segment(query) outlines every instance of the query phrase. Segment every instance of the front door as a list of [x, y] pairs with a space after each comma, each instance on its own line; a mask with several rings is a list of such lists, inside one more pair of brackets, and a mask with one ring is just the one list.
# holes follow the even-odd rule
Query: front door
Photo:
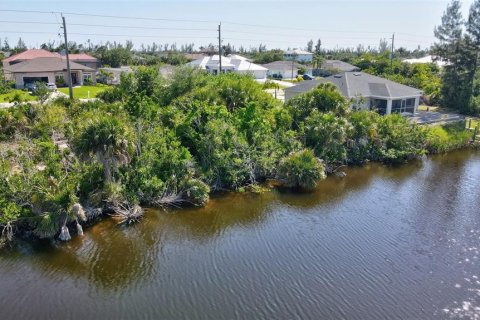
[[74, 85], [78, 84], [78, 82], [77, 73], [71, 73], [72, 85]]

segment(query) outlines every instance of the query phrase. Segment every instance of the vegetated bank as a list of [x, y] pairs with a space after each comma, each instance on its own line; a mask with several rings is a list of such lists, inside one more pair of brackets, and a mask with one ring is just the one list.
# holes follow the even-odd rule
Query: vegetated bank
[[14, 235], [69, 240], [72, 229], [82, 234], [82, 225], [102, 214], [112, 214], [127, 224], [141, 218], [142, 208], [190, 205], [201, 206], [208, 202], [210, 193], [223, 190], [257, 190], [258, 184], [268, 179], [275, 179], [288, 187], [311, 189], [328, 173], [334, 173], [340, 166], [375, 161], [385, 163], [400, 163], [432, 153], [443, 152], [468, 145], [471, 135], [461, 126], [448, 128], [419, 126], [398, 115], [381, 116], [373, 112], [350, 112], [348, 103], [333, 85], [325, 85], [290, 100], [286, 106], [264, 92], [262, 86], [248, 76], [230, 74], [212, 76], [199, 70], [180, 68], [168, 79], [161, 78], [155, 68], [140, 68], [132, 74], [124, 75], [121, 84], [99, 94], [101, 101], [84, 103], [59, 99], [48, 105], [25, 104], [0, 111], [0, 220], [2, 240], [7, 243]]

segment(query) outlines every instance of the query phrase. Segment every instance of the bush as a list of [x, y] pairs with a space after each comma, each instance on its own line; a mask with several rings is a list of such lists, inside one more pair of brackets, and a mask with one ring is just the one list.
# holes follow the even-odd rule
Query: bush
[[204, 206], [209, 200], [209, 195], [210, 189], [208, 185], [201, 181], [196, 179], [189, 179], [186, 184], [186, 189], [183, 196], [185, 200], [192, 204], [196, 206]]
[[283, 182], [286, 186], [295, 188], [299, 187], [307, 190], [311, 190], [315, 188], [319, 180], [325, 179], [325, 168], [320, 159], [316, 158], [312, 150], [308, 149], [305, 149], [300, 151], [291, 153], [291, 154], [281, 160], [279, 167], [277, 176], [279, 181]]
[[333, 84], [321, 84], [316, 89], [299, 95], [289, 100], [287, 105], [291, 110], [294, 120], [298, 123], [304, 121], [310, 114], [315, 109], [321, 112], [332, 112], [338, 115], [344, 115], [348, 113], [349, 107], [348, 101], [343, 96]]
[[328, 166], [328, 171], [333, 170], [332, 165], [344, 163], [347, 159], [346, 140], [352, 127], [346, 119], [347, 118], [339, 117], [332, 113], [321, 113], [315, 109], [305, 121], [305, 128], [306, 146], [313, 149], [317, 157], [318, 157], [325, 161]]
[[465, 128], [463, 121], [461, 124], [448, 125], [442, 126], [434, 126], [426, 128], [427, 132], [426, 148], [429, 153], [442, 153], [447, 152], [454, 149], [458, 149], [467, 146], [472, 136], [472, 133], [468, 132]]

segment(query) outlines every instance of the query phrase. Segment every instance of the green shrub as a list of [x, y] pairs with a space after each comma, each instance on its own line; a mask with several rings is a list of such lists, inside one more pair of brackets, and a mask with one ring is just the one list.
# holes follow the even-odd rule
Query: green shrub
[[429, 153], [442, 153], [447, 152], [454, 149], [458, 149], [467, 146], [472, 136], [472, 133], [467, 131], [463, 123], [457, 125], [434, 126], [426, 128], [427, 132], [426, 148]]
[[297, 152], [294, 152], [282, 159], [279, 165], [277, 177], [279, 181], [283, 182], [286, 186], [295, 188], [298, 187], [308, 190], [312, 190], [316, 187], [319, 180], [325, 179], [325, 168], [322, 162], [317, 158], [315, 156], [312, 150], [308, 149], [305, 149]]
[[209, 195], [210, 189], [208, 185], [201, 181], [196, 179], [191, 179], [187, 181], [185, 186], [186, 190], [184, 192], [183, 198], [188, 202], [196, 206], [204, 206], [209, 200]]

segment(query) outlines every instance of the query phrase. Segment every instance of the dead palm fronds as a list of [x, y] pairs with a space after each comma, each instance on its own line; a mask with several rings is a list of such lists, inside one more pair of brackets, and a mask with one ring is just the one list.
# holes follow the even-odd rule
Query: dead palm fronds
[[117, 206], [113, 206], [112, 209], [114, 210], [114, 214], [111, 214], [111, 216], [119, 220], [118, 224], [125, 224], [130, 225], [130, 224], [138, 222], [143, 216], [144, 212], [142, 208], [138, 205], [133, 205], [127, 204], [125, 205], [121, 204]]

